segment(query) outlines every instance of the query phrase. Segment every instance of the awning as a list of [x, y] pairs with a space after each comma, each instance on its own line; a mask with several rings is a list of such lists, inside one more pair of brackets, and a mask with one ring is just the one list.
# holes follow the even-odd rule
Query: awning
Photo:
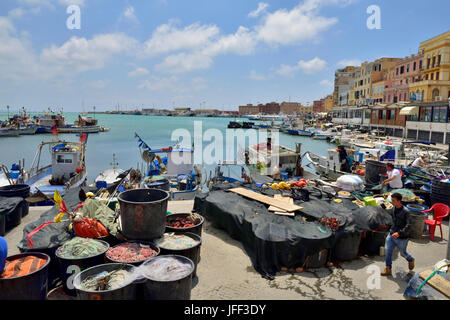
[[418, 115], [419, 109], [419, 107], [415, 106], [411, 106], [409, 107], [405, 107], [401, 109], [399, 114], [402, 115]]

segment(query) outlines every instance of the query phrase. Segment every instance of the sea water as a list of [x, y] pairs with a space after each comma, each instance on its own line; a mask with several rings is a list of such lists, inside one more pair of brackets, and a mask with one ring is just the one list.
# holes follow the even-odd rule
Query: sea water
[[[242, 118], [185, 117], [108, 114], [95, 114], [98, 124], [104, 127], [109, 127], [110, 131], [97, 133], [88, 135], [86, 155], [86, 166], [88, 174], [88, 182], [92, 184], [99, 173], [111, 167], [111, 162], [115, 153], [119, 168], [126, 170], [130, 168], [135, 168], [143, 163], [135, 136], [135, 132], [153, 149], [168, 147], [173, 145], [177, 142], [171, 140], [172, 132], [177, 129], [187, 129], [190, 133], [194, 142], [194, 121], [201, 121], [203, 133], [209, 129], [217, 129], [221, 131], [225, 142], [227, 126], [230, 121], [239, 120], [248, 121], [248, 119]], [[20, 160], [25, 159], [25, 170], [30, 168], [38, 146], [42, 141], [51, 141], [56, 138], [51, 134], [38, 134], [34, 135], [0, 138], [0, 164], [4, 164], [9, 168]], [[302, 154], [307, 151], [326, 156], [328, 149], [334, 146], [322, 140], [314, 140], [310, 137], [292, 136], [279, 132], [280, 144], [295, 151], [295, 143], [302, 143]], [[58, 138], [68, 141], [78, 141], [79, 137], [74, 134], [59, 134]], [[41, 165], [46, 165], [50, 163], [49, 152], [48, 148], [42, 152]], [[78, 118], [78, 113], [64, 113], [67, 123], [73, 123]], [[0, 112], [0, 120], [6, 120], [7, 116], [6, 112]], [[214, 173], [214, 166], [209, 166], [207, 169], [208, 177], [210, 172]], [[212, 142], [204, 141], [203, 148]], [[193, 147], [184, 143], [182, 147]], [[38, 113], [31, 113], [32, 117]], [[223, 153], [227, 152], [224, 146]], [[95, 117], [91, 112], [90, 117]], [[303, 163], [307, 164], [305, 158]]]

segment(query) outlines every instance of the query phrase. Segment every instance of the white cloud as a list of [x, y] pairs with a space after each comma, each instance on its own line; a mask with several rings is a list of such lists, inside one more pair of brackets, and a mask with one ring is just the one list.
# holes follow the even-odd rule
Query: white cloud
[[135, 10], [133, 6], [128, 6], [123, 13], [121, 17], [121, 19], [125, 19], [131, 21], [135, 23], [139, 23], [139, 20], [135, 14]]
[[335, 85], [329, 80], [325, 79], [319, 82], [321, 83], [319, 83], [321, 86], [325, 86], [329, 87]]
[[8, 12], [8, 16], [11, 18], [20, 18], [25, 14], [25, 10], [21, 8], [16, 8], [14, 9], [13, 9]]
[[249, 76], [250, 79], [257, 80], [264, 80], [267, 78], [263, 75], [259, 74], [254, 70], [251, 70]]
[[153, 32], [152, 36], [144, 45], [145, 53], [150, 56], [154, 56], [175, 51], [186, 50], [192, 50], [202, 46], [213, 37], [219, 33], [219, 28], [214, 25], [201, 25], [198, 23], [191, 24], [183, 29], [180, 29], [175, 26], [175, 21], [171, 20], [168, 24], [161, 25]]
[[182, 73], [200, 69], [206, 69], [211, 66], [213, 61], [211, 57], [200, 52], [195, 52], [191, 53], [182, 53], [171, 55], [165, 58], [162, 63], [155, 66], [156, 70], [165, 72], [174, 73]]
[[146, 80], [139, 85], [138, 88], [141, 89], [146, 89], [150, 91], [159, 91], [163, 90], [172, 89], [175, 87], [175, 83], [179, 80], [177, 77], [173, 76], [165, 78], [152, 77], [152, 81]]
[[347, 66], [359, 66], [361, 65], [361, 61], [358, 59], [345, 59], [338, 62], [338, 66], [346, 67]]
[[132, 77], [136, 77], [145, 75], [149, 74], [149, 72], [146, 68], [138, 67], [136, 69], [128, 73], [129, 76]]
[[326, 18], [317, 14], [318, 3], [324, 2], [320, 0], [308, 0], [303, 3], [295, 7], [291, 10], [284, 9], [280, 9], [272, 13], [268, 13], [264, 18], [262, 24], [256, 27], [259, 39], [269, 44], [274, 45], [298, 44], [308, 40], [316, 40], [320, 33], [325, 31], [338, 22], [338, 18]]
[[208, 46], [203, 51], [206, 55], [213, 56], [221, 54], [234, 53], [240, 55], [245, 55], [252, 54], [256, 45], [256, 40], [253, 33], [248, 29], [244, 27], [240, 26], [236, 33], [220, 37], [217, 41], [213, 42]]
[[296, 65], [292, 66], [282, 64], [276, 72], [277, 74], [285, 76], [289, 76], [292, 77], [297, 71], [301, 70], [306, 74], [313, 74], [321, 71], [325, 69], [326, 65], [326, 61], [320, 59], [320, 58], [316, 57], [308, 61], [300, 60]]
[[115, 33], [113, 34], [102, 34], [94, 36], [92, 39], [73, 37], [65, 43], [59, 47], [54, 45], [43, 50], [40, 57], [41, 62], [49, 66], [49, 73], [53, 72], [60, 74], [70, 74], [92, 70], [102, 69], [114, 55], [129, 52], [136, 44], [135, 40], [122, 33]]
[[62, 5], [66, 6], [75, 5], [83, 6], [85, 4], [85, 0], [58, 0], [58, 2]]
[[259, 4], [258, 2], [258, 7], [257, 9], [253, 11], [248, 14], [248, 17], [256, 18], [257, 17], [266, 10], [266, 9], [269, 5], [266, 3], [260, 2]]

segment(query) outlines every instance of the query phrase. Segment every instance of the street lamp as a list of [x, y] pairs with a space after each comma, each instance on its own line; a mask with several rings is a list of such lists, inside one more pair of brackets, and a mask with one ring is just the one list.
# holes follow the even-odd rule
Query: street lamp
[[97, 107], [93, 106], [94, 114], [94, 120], [95, 118], [95, 112], [96, 108]]
[[7, 105], [8, 115], [8, 121], [9, 119], [9, 111], [10, 107], [11, 106]]

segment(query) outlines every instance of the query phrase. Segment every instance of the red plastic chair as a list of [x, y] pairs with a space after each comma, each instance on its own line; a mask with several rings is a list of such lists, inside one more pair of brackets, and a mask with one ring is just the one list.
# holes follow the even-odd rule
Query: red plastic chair
[[441, 223], [443, 219], [449, 215], [450, 208], [446, 205], [441, 203], [435, 203], [430, 209], [422, 211], [422, 212], [427, 213], [433, 211], [433, 220], [425, 220], [425, 223], [428, 227], [430, 235], [430, 239], [434, 242], [434, 235], [436, 227], [437, 226], [439, 226], [441, 234], [441, 239], [443, 236]]

